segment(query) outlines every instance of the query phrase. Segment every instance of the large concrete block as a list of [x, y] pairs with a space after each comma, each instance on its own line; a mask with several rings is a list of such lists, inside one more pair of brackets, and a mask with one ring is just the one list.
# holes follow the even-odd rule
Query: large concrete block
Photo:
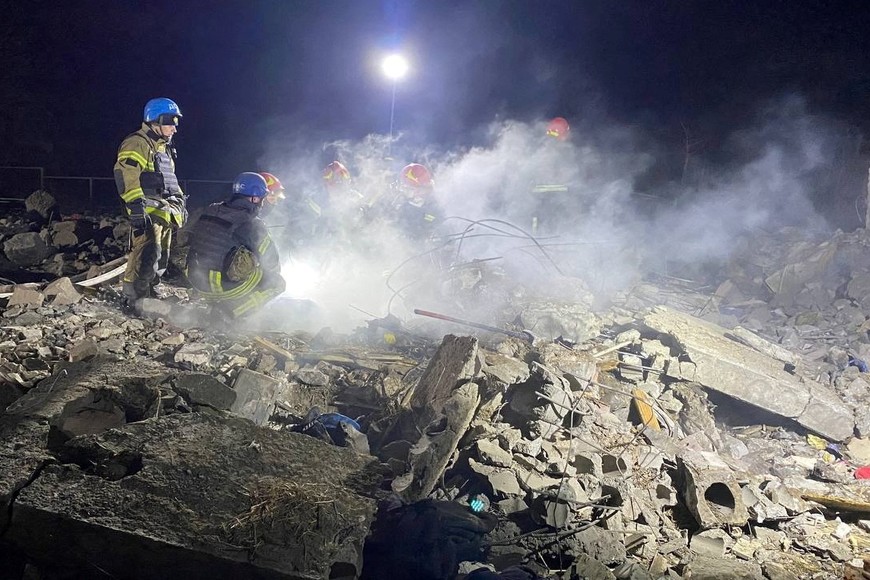
[[411, 409], [421, 416], [422, 422], [427, 422], [438, 415], [453, 391], [460, 385], [475, 378], [480, 371], [482, 364], [478, 357], [478, 342], [476, 338], [463, 336], [446, 335], [414, 389], [410, 399]]
[[33, 558], [60, 563], [88, 563], [85, 568], [120, 578], [276, 578], [296, 579], [357, 577], [361, 571], [362, 547], [374, 514], [374, 501], [358, 494], [362, 472], [372, 459], [301, 434], [265, 430], [241, 419], [193, 413], [172, 415], [128, 425], [125, 429], [75, 438], [61, 451], [68, 464], [47, 466], [16, 497], [8, 530], [4, 538]]
[[427, 497], [432, 491], [446, 468], [460, 441], [468, 428], [480, 402], [479, 388], [475, 383], [469, 382], [456, 388], [443, 404], [443, 420], [436, 425], [432, 424], [423, 429], [423, 434], [409, 453], [410, 471], [406, 480], [408, 486], [403, 489], [395, 489], [411, 502]]
[[678, 376], [686, 380], [697, 381], [705, 387], [782, 417], [793, 420], [805, 428], [835, 441], [841, 441], [852, 436], [854, 421], [851, 411], [830, 388], [806, 378], [800, 378], [786, 371], [782, 362], [728, 338], [726, 329], [683, 313], [663, 307], [657, 307], [643, 320], [646, 325], [657, 332], [669, 335], [689, 357], [690, 361], [680, 363]]
[[229, 409], [235, 403], [237, 396], [236, 391], [228, 387], [217, 379], [207, 374], [193, 373], [181, 375], [175, 378], [173, 382], [174, 389], [190, 402], [194, 404], [205, 405], [221, 410]]
[[275, 398], [279, 391], [281, 382], [269, 376], [246, 369], [241, 369], [233, 385], [236, 395], [235, 401], [230, 408], [231, 412], [251, 420], [257, 425], [261, 425], [267, 421], [273, 410]]
[[42, 238], [39, 233], [33, 232], [18, 233], [5, 241], [3, 245], [3, 250], [7, 258], [14, 263], [21, 266], [31, 266], [36, 265], [55, 253], [54, 249], [48, 246]]

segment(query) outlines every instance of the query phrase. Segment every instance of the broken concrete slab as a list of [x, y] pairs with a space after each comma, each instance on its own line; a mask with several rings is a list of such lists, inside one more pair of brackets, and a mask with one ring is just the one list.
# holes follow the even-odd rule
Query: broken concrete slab
[[[360, 470], [372, 460], [303, 435], [260, 429], [241, 419], [197, 414], [160, 413], [158, 385], [165, 384], [168, 369], [151, 361], [95, 362], [68, 365], [15, 401], [0, 419], [0, 529], [4, 530], [3, 555], [13, 546], [33, 562], [48, 562], [66, 577], [89, 577], [97, 567], [117, 577], [146, 578], [175, 576], [180, 569], [192, 577], [246, 577], [306, 579], [323, 577], [350, 578], [359, 576], [361, 547], [374, 509], [373, 503], [353, 490], [379, 479]], [[69, 422], [106, 405], [101, 416], [123, 418], [127, 425], [92, 435], [76, 435]], [[118, 426], [117, 422], [77, 421], [83, 432]], [[309, 521], [318, 521], [317, 529], [310, 528]]]
[[680, 363], [678, 376], [686, 380], [697, 381], [705, 387], [749, 404], [784, 418], [791, 419], [807, 429], [835, 441], [841, 441], [852, 435], [854, 423], [851, 411], [843, 404], [832, 390], [821, 384], [805, 378], [800, 380], [783, 369], [782, 363], [727, 338], [727, 329], [665, 307], [656, 307], [644, 320], [644, 324], [655, 331], [671, 336], [692, 360]]
[[474, 337], [446, 335], [411, 394], [409, 407], [417, 413], [420, 423], [427, 423], [439, 415], [446, 401], [459, 385], [474, 379], [480, 371], [482, 365], [478, 355], [478, 340]]
[[52, 419], [50, 423], [53, 429], [60, 435], [66, 438], [95, 433], [100, 433], [107, 430], [122, 427], [126, 422], [124, 409], [118, 404], [103, 390], [94, 390], [68, 403], [60, 414]]
[[589, 292], [579, 289], [573, 295], [576, 299], [569, 302], [549, 301], [528, 302], [524, 304], [520, 313], [520, 317], [526, 327], [533, 329], [538, 337], [550, 340], [560, 336], [576, 343], [591, 339], [599, 334], [602, 322], [589, 307], [594, 300]]
[[100, 354], [101, 349], [95, 340], [91, 338], [86, 338], [73, 344], [69, 349], [69, 362], [75, 362], [84, 361], [94, 357]]
[[58, 562], [86, 562], [113, 576], [134, 578], [175, 577], [254, 577], [295, 579], [357, 577], [361, 570], [362, 546], [374, 514], [374, 501], [358, 494], [373, 491], [360, 482], [371, 459], [300, 434], [261, 429], [241, 419], [200, 414], [177, 414], [129, 425], [125, 429], [73, 439], [64, 450], [65, 459], [80, 464], [45, 467], [16, 497], [6, 538], [28, 554]]
[[513, 460], [511, 453], [503, 449], [496, 443], [492, 441], [483, 440], [479, 440], [475, 442], [477, 457], [485, 464], [501, 467], [510, 467]]
[[259, 425], [264, 424], [273, 411], [276, 397], [280, 390], [281, 382], [269, 376], [244, 368], [239, 371], [232, 388], [236, 394], [236, 399], [230, 408], [231, 412], [248, 419]]
[[206, 405], [215, 409], [222, 410], [230, 409], [235, 402], [237, 395], [236, 391], [210, 375], [198, 373], [178, 375], [173, 381], [173, 389], [194, 405]]
[[781, 346], [771, 342], [759, 336], [755, 333], [740, 326], [737, 326], [727, 331], [726, 336], [734, 339], [752, 348], [761, 353], [791, 365], [797, 365], [800, 359], [798, 355]]
[[7, 258], [12, 262], [20, 266], [33, 266], [38, 264], [56, 252], [54, 248], [48, 246], [38, 232], [25, 232], [14, 235], [3, 243], [3, 250]]
[[18, 306], [23, 306], [36, 308], [43, 305], [45, 298], [45, 294], [38, 290], [21, 286], [16, 286], [12, 293], [7, 304], [7, 308]]
[[728, 549], [733, 547], [734, 541], [725, 531], [718, 529], [708, 529], [695, 534], [691, 538], [689, 547], [695, 554], [720, 558], [724, 557]]
[[528, 364], [518, 359], [495, 353], [486, 352], [484, 356], [485, 364], [482, 370], [485, 375], [489, 375], [502, 384], [509, 385], [525, 381], [529, 376], [529, 368]]
[[443, 415], [437, 423], [426, 426], [421, 437], [410, 451], [409, 458], [411, 479], [403, 489], [393, 489], [410, 501], [415, 501], [427, 497], [432, 491], [448, 464], [459, 442], [469, 427], [480, 401], [479, 386], [472, 382], [468, 382], [454, 389], [441, 407]]
[[572, 567], [572, 571], [575, 576], [587, 580], [616, 580], [617, 576], [614, 575], [612, 571], [603, 564], [585, 554], [578, 554]]
[[78, 303], [82, 298], [82, 296], [75, 287], [69, 277], [63, 277], [55, 280], [46, 286], [43, 292], [47, 297], [53, 297], [51, 304], [55, 306], [69, 305]]
[[[95, 362], [89, 363], [66, 364], [56, 370], [54, 376], [42, 381], [35, 387], [9, 405], [0, 417], [0, 530], [4, 527], [10, 501], [44, 466], [56, 461], [46, 444], [61, 445], [67, 436], [57, 428], [56, 423], [59, 418], [71, 416], [69, 409], [81, 408], [79, 401], [89, 398], [93, 401], [95, 393], [101, 393], [99, 398], [125, 409], [129, 406], [130, 417], [145, 416], [148, 396], [147, 381], [166, 372], [164, 368], [150, 362], [136, 364]], [[128, 395], [121, 394], [125, 384], [133, 385]], [[140, 399], [133, 404], [134, 395]], [[151, 400], [157, 400], [155, 392]]]
[[175, 362], [182, 363], [187, 363], [195, 367], [199, 367], [207, 365], [211, 360], [214, 349], [212, 345], [205, 343], [184, 343], [174, 356]]
[[759, 580], [763, 578], [761, 567], [756, 562], [746, 562], [734, 559], [728, 559], [705, 556], [698, 556], [685, 566], [682, 577], [687, 579], [700, 580]]
[[765, 286], [782, 302], [787, 301], [794, 297], [804, 286], [808, 282], [822, 278], [838, 248], [838, 242], [833, 239], [816, 245], [804, 242], [793, 244], [783, 267], [765, 278]]
[[489, 487], [488, 491], [494, 499], [509, 499], [524, 494], [515, 474], [512, 470], [492, 466], [477, 462], [472, 458], [468, 458], [469, 467], [474, 472], [486, 478]]

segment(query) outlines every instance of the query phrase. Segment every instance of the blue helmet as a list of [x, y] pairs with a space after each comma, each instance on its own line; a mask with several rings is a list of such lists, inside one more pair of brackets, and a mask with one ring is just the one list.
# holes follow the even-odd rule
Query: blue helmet
[[264, 177], [258, 173], [250, 172], [243, 172], [233, 181], [232, 193], [237, 196], [263, 198], [267, 196], [269, 192], [267, 183]]
[[[143, 118], [145, 122], [154, 122], [160, 120], [161, 115], [168, 115], [179, 118], [183, 116], [178, 106], [175, 102], [168, 98], [160, 97], [148, 101], [145, 106]], [[177, 124], [177, 119], [175, 119], [176, 122], [170, 124]]]

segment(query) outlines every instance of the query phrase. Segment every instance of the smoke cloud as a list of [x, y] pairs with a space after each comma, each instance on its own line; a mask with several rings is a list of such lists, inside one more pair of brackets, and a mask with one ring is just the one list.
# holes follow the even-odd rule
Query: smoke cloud
[[[344, 332], [371, 318], [393, 315], [410, 322], [414, 308], [424, 308], [492, 324], [504, 323], [508, 304], [521, 287], [524, 299], [571, 300], [577, 286], [564, 281], [582, 281], [601, 305], [651, 272], [663, 272], [669, 263], [696, 265], [726, 262], [741, 237], [794, 224], [813, 231], [828, 231], [831, 226], [816, 208], [829, 194], [844, 198], [844, 191], [831, 191], [839, 154], [853, 137], [830, 120], [808, 114], [802, 99], [789, 95], [760, 110], [753, 125], [733, 131], [717, 155], [692, 157], [689, 172], [638, 188], [654, 170], [664, 150], [639, 129], [614, 123], [574, 121], [570, 139], [563, 142], [546, 136], [545, 122], [502, 121], [485, 127], [486, 143], [459, 151], [413, 150], [403, 147], [401, 135], [391, 146], [383, 135], [370, 135], [360, 141], [336, 141], [312, 150], [310, 143], [276, 141], [262, 160], [262, 168], [277, 174], [288, 188], [290, 204], [270, 217], [277, 243], [285, 248], [286, 299], [308, 300], [307, 307], [288, 315], [286, 325], [318, 327], [323, 324]], [[352, 173], [353, 202], [340, 209], [342, 227], [327, 238], [309, 238], [289, 225], [303, 198], [330, 202], [319, 172], [332, 160], [342, 161]], [[429, 195], [439, 218], [435, 230], [411, 234], [382, 210], [402, 201], [399, 170], [411, 161], [424, 164], [434, 175], [435, 186]]]

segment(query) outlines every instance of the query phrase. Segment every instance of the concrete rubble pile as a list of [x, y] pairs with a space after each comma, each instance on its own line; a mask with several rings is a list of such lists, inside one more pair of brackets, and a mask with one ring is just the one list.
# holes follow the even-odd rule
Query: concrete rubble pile
[[[809, 242], [786, 230], [751, 244], [712, 285], [658, 276], [635, 286], [606, 311], [591, 312], [586, 296], [576, 304], [528, 303], [515, 312], [540, 335], [534, 343], [490, 334], [378, 342], [377, 324], [344, 337], [329, 333], [251, 336], [180, 325], [170, 317], [126, 318], [104, 294], [81, 288], [59, 273], [50, 285], [12, 287], [0, 301], [0, 476], [0, 550], [21, 578], [106, 573], [117, 577], [366, 578], [366, 544], [388, 500], [408, 506], [450, 502], [482, 520], [480, 551], [439, 578], [451, 578], [483, 566], [497, 571], [521, 564], [548, 578], [632, 578], [785, 579], [861, 577], [862, 559], [870, 550], [870, 489], [857, 475], [870, 461], [870, 393], [864, 360], [870, 360], [870, 327], [862, 312], [870, 271], [864, 231]], [[315, 408], [355, 419], [365, 437], [344, 447], [299, 432]], [[184, 291], [166, 290], [164, 302], [184, 302]]]
[[104, 264], [124, 256], [127, 249], [130, 232], [129, 223], [120, 216], [114, 217], [79, 215], [65, 216], [61, 214], [53, 197], [46, 191], [38, 190], [25, 199], [24, 211], [10, 211], [0, 218], [0, 278], [12, 279], [17, 282], [35, 282], [49, 275], [60, 277], [86, 273], [95, 264]]

